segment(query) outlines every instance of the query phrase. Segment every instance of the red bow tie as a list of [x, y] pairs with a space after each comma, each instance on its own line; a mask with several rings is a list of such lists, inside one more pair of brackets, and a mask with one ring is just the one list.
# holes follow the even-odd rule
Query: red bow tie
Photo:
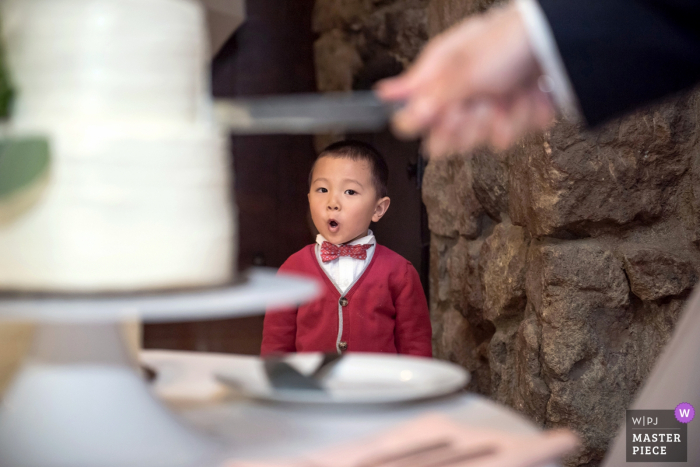
[[334, 260], [342, 256], [347, 256], [364, 261], [367, 257], [367, 250], [373, 246], [372, 244], [344, 245], [337, 246], [330, 243], [331, 242], [324, 241], [321, 246], [321, 258], [324, 263]]

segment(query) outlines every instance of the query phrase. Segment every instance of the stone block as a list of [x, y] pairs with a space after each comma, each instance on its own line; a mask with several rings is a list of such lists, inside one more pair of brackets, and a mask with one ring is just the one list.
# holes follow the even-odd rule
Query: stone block
[[446, 254], [446, 270], [451, 294], [450, 299], [454, 305], [472, 325], [479, 326], [483, 324], [483, 302], [482, 285], [478, 266], [479, 262], [480, 250], [483, 244], [483, 239], [469, 240], [460, 236]]
[[592, 239], [573, 241], [561, 241], [553, 239], [541, 241], [533, 240], [529, 252], [527, 278], [527, 297], [533, 300], [541, 319], [554, 325], [563, 324], [561, 320], [568, 315], [585, 318], [596, 310], [615, 309], [629, 306], [629, 288], [621, 261], [613, 254], [612, 248], [603, 243]]
[[689, 250], [685, 255], [650, 246], [638, 245], [624, 245], [620, 250], [632, 293], [641, 299], [647, 301], [657, 300], [664, 297], [678, 295], [692, 288], [697, 281], [698, 277], [694, 264], [688, 259], [695, 254]]
[[525, 289], [525, 277], [529, 239], [527, 238], [525, 230], [521, 227], [511, 225], [510, 222], [504, 222], [495, 226], [492, 234], [484, 242], [480, 252], [479, 264], [480, 278], [483, 285], [484, 307], [484, 316], [494, 322], [521, 314], [525, 307], [526, 302]]
[[440, 236], [435, 234], [431, 234], [430, 255], [430, 270], [432, 273], [430, 279], [430, 306], [431, 310], [437, 309], [441, 303], [448, 302], [452, 295], [451, 288], [451, 282], [447, 274], [447, 261], [450, 249], [455, 243], [455, 239]]
[[574, 364], [566, 376], [547, 375], [545, 379], [551, 393], [546, 412], [547, 426], [554, 427], [566, 426], [578, 432], [584, 440], [582, 451], [565, 462], [566, 466], [589, 465], [598, 465], [622, 422], [622, 415], [629, 406], [640, 388], [669, 337], [682, 305], [682, 300], [672, 299], [666, 303], [646, 302], [634, 299], [627, 310], [601, 315], [599, 320], [589, 326], [588, 338], [590, 343], [588, 354]]
[[464, 157], [453, 157], [446, 159], [430, 160], [426, 168], [423, 180], [423, 201], [427, 209], [429, 220], [429, 228], [433, 233], [448, 237], [456, 237], [460, 235], [474, 240], [480, 234], [480, 218], [484, 213], [483, 208], [476, 198], [472, 185], [473, 179], [471, 164]]
[[549, 390], [541, 374], [539, 328], [535, 314], [530, 306], [526, 319], [521, 320], [515, 319], [500, 322], [489, 344], [489, 360], [491, 371], [491, 396], [500, 402], [508, 405], [529, 417], [537, 423], [545, 424], [546, 408], [549, 397]]
[[546, 418], [546, 409], [550, 396], [550, 391], [542, 375], [540, 360], [540, 348], [541, 332], [534, 312], [529, 312], [527, 318], [522, 321], [517, 332], [515, 344], [515, 376], [517, 380], [512, 406], [520, 412], [526, 415], [538, 424], [544, 425]]
[[[611, 310], [590, 320], [586, 330], [586, 352], [570, 368], [566, 375], [545, 372], [545, 381], [551, 393], [546, 412], [546, 425], [552, 427], [568, 427], [578, 432], [584, 440], [582, 451], [566, 461], [564, 465], [598, 465], [621, 424], [623, 414], [648, 375], [663, 347], [669, 339], [683, 303], [681, 299], [671, 299], [663, 303], [645, 302], [634, 298], [627, 309]], [[562, 338], [558, 345], [559, 352], [567, 350], [566, 339]]]
[[367, 44], [367, 53], [371, 54], [376, 48], [386, 48], [403, 66], [408, 66], [415, 58], [422, 48], [428, 38], [427, 27], [428, 27], [426, 11], [428, 0], [401, 0], [379, 9], [372, 13], [367, 19], [363, 31]]
[[[691, 218], [689, 223], [692, 229], [692, 240], [696, 246], [700, 246], [700, 143], [691, 151], [691, 178], [690, 182], [691, 190]], [[700, 107], [698, 112], [700, 115]]]
[[352, 28], [353, 24], [357, 27], [365, 21], [365, 19], [375, 8], [372, 0], [315, 0], [312, 24], [313, 31], [317, 33], [322, 33], [337, 29]]
[[[691, 175], [690, 179], [691, 203], [690, 224], [693, 229], [693, 240], [696, 246], [700, 246], [700, 137], [697, 136], [700, 131], [698, 127], [690, 129], [696, 136], [695, 143], [688, 150], [691, 161]], [[688, 101], [689, 113], [692, 115], [700, 115], [700, 91], [697, 91], [690, 95]]]
[[382, 6], [366, 17], [363, 24], [355, 33], [354, 41], [364, 62], [363, 68], [356, 74], [353, 87], [357, 89], [371, 89], [378, 80], [399, 74], [413, 61], [423, 46], [427, 38], [426, 0], [398, 0]]
[[595, 132], [583, 132], [574, 125], [564, 122], [558, 124], [544, 135], [527, 139], [520, 148], [510, 155], [509, 206], [511, 218], [515, 224], [526, 226], [533, 236], [553, 236], [563, 238], [574, 236], [595, 236], [627, 226], [652, 223], [674, 212], [678, 199], [678, 192], [689, 166], [688, 146], [692, 144], [695, 133], [690, 115], [684, 105], [665, 105], [656, 109], [653, 113], [640, 113], [612, 122]]
[[475, 338], [473, 330], [468, 321], [456, 309], [449, 309], [440, 315], [439, 333], [434, 336], [434, 356], [441, 359], [451, 361], [465, 367], [470, 373], [472, 377], [466, 389], [488, 395], [490, 387], [490, 372], [488, 358], [486, 354], [486, 344], [478, 342]]
[[515, 338], [518, 330], [519, 322], [511, 321], [499, 324], [488, 345], [489, 364], [491, 372], [491, 387], [490, 393], [491, 397], [497, 401], [507, 405], [514, 406], [514, 394], [516, 389], [517, 381], [515, 370], [516, 366], [516, 359]]
[[685, 300], [681, 298], [671, 298], [662, 301], [648, 302], [634, 301], [633, 305], [631, 322], [626, 330], [618, 333], [623, 337], [608, 342], [608, 351], [610, 355], [624, 355], [626, 359], [626, 372], [627, 378], [634, 387], [641, 385], [653, 367], [656, 360], [671, 337], [674, 331], [675, 325], [684, 309]]
[[428, 30], [430, 37], [437, 35], [466, 17], [484, 11], [495, 2], [492, 0], [431, 0], [428, 7]]
[[615, 374], [619, 367], [606, 366], [602, 359], [598, 358], [586, 362], [586, 371], [580, 373], [577, 378], [567, 381], [552, 380], [548, 382], [551, 394], [547, 404], [547, 427], [566, 427], [572, 429], [583, 438], [583, 446], [580, 451], [567, 459], [566, 466], [587, 465], [597, 465], [603, 458], [611, 440], [615, 435], [623, 419], [625, 409], [632, 400], [624, 379]]
[[[484, 318], [483, 309], [482, 289], [478, 265], [480, 248], [483, 243], [483, 239], [469, 240], [461, 236], [456, 239], [438, 236], [433, 234], [432, 241], [436, 248], [431, 248], [431, 255], [437, 255], [437, 259], [431, 257], [431, 266], [445, 273], [436, 281], [431, 281], [431, 307], [448, 307], [456, 309], [469, 322], [476, 345], [488, 340], [494, 332], [493, 324]], [[434, 290], [436, 295], [432, 294]]]
[[322, 92], [347, 91], [352, 89], [353, 80], [355, 75], [362, 66], [362, 60], [357, 50], [342, 31], [338, 29], [333, 29], [319, 37], [314, 44], [314, 54], [316, 66], [317, 89]]
[[483, 207], [487, 214], [496, 221], [501, 222], [503, 213], [508, 214], [508, 177], [507, 154], [494, 152], [482, 149], [474, 152], [472, 159], [473, 175], [473, 188], [477, 199]]
[[596, 334], [599, 323], [614, 321], [629, 306], [629, 287], [620, 260], [606, 247], [593, 240], [563, 242], [551, 241], [534, 242], [529, 252], [526, 286], [528, 300], [531, 301], [542, 327], [541, 359], [549, 376], [560, 379], [566, 379], [577, 363], [593, 357], [598, 349]]
[[[536, 324], [521, 325], [521, 334], [517, 335], [519, 365], [515, 368], [522, 388], [537, 387], [539, 377], [544, 385], [514, 400], [516, 408], [525, 407], [537, 419], [538, 410], [547, 396], [544, 387], [549, 389], [544, 419], [546, 425], [553, 427], [566, 426], [579, 432], [584, 440], [584, 447], [580, 453], [568, 459], [565, 465], [594, 465], [600, 462], [621, 421], [621, 416], [651, 368], [651, 364], [668, 338], [678, 314], [678, 299], [661, 304], [632, 299], [623, 267], [623, 261], [613, 254], [613, 246], [598, 240], [589, 239], [574, 241], [534, 241], [530, 249], [526, 285], [528, 306], [533, 308]], [[535, 349], [539, 340], [539, 354]]]
[[495, 330], [492, 323], [484, 319], [481, 295], [481, 286], [478, 270], [478, 256], [483, 239], [469, 240], [461, 236], [456, 239], [431, 234], [431, 270], [440, 271], [440, 275], [431, 275], [431, 320], [433, 324], [433, 344], [435, 357], [457, 362], [469, 370], [473, 374], [468, 389], [487, 395], [490, 391], [490, 376], [488, 350], [488, 343]]

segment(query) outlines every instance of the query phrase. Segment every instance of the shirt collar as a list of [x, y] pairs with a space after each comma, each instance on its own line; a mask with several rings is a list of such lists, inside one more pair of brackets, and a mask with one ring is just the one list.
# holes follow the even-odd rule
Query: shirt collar
[[[369, 244], [375, 244], [376, 240], [372, 231], [368, 228], [368, 235], [355, 240], [351, 242], [347, 243], [348, 245]], [[320, 245], [325, 241], [328, 241], [319, 233], [316, 238], [316, 243]]]

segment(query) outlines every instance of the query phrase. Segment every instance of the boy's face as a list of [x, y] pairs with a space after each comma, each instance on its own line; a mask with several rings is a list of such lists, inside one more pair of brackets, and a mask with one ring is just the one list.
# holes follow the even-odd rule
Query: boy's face
[[354, 161], [350, 159], [326, 156], [317, 160], [313, 170], [310, 191], [308, 195], [312, 219], [317, 230], [330, 242], [334, 244], [346, 243], [366, 235], [371, 221], [377, 222], [385, 213], [391, 203], [388, 197], [378, 198], [373, 182], [369, 163], [365, 161]]

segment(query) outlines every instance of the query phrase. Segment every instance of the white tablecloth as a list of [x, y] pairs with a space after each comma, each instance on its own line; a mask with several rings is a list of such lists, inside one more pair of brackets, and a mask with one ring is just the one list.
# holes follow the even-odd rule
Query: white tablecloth
[[235, 395], [213, 377], [212, 370], [232, 365], [247, 364], [255, 357], [191, 352], [157, 351], [142, 351], [141, 358], [143, 363], [155, 369], [160, 375], [153, 387], [156, 394], [172, 407], [189, 424], [223, 441], [226, 445], [231, 458], [247, 460], [268, 460], [298, 456], [303, 453], [368, 436], [429, 412], [446, 414], [456, 421], [475, 427], [491, 428], [522, 434], [538, 432], [538, 428], [511, 409], [474, 394], [463, 391], [437, 399], [391, 404], [334, 405], [294, 404], [257, 401]]

